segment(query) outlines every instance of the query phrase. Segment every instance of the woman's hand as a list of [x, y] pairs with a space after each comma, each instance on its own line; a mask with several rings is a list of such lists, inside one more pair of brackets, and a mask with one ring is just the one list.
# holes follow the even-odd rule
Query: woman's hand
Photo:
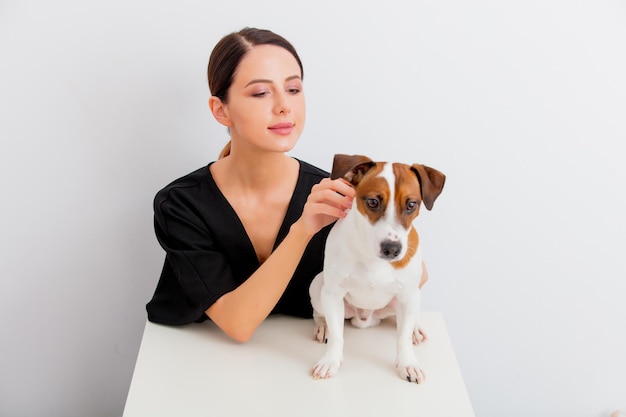
[[313, 186], [305, 204], [302, 215], [294, 225], [298, 225], [307, 235], [312, 236], [324, 227], [330, 224], [339, 218], [344, 218], [351, 207], [355, 192], [352, 186], [342, 179], [337, 179], [333, 180], [326, 178], [319, 183]]

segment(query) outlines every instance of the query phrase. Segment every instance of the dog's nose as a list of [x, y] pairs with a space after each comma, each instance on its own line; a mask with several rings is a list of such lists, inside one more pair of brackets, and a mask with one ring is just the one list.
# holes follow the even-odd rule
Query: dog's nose
[[380, 244], [381, 257], [389, 260], [394, 259], [398, 256], [402, 249], [402, 245], [399, 241], [385, 240]]

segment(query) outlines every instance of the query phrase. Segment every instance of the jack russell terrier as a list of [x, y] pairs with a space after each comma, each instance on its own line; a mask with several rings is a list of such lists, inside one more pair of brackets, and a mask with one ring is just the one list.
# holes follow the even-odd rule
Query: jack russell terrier
[[354, 327], [364, 328], [377, 325], [386, 317], [395, 316], [397, 324], [397, 349], [396, 366], [402, 379], [419, 383], [424, 381], [424, 373], [411, 346], [427, 338], [418, 323], [420, 300], [419, 284], [423, 267], [418, 234], [413, 224], [422, 203], [429, 211], [444, 187], [445, 175], [435, 169], [419, 164], [408, 165], [399, 163], [375, 162], [366, 156], [337, 154], [334, 158], [331, 179], [342, 178], [354, 187], [356, 193], [352, 208], [345, 218], [337, 220], [327, 238], [323, 271], [316, 276], [309, 289], [316, 327], [314, 337], [320, 343], [327, 343], [326, 352], [313, 368], [312, 375], [317, 379], [335, 376], [343, 359], [343, 328], [345, 319], [350, 319]]

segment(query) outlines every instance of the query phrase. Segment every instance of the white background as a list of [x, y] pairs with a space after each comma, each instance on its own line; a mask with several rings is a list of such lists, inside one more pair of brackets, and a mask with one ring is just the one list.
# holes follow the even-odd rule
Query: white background
[[376, 159], [426, 163], [448, 174], [448, 183], [432, 212], [422, 212], [418, 222], [431, 279], [424, 291], [424, 309], [443, 311], [477, 416], [605, 416], [615, 408], [626, 409], [626, 244], [624, 142], [626, 126], [626, 4], [617, 0], [435, 1], [301, 2], [241, 0], [219, 1], [109, 0], [105, 2], [0, 0], [0, 274], [0, 414], [4, 416], [119, 416], [122, 412], [146, 316], [144, 308], [157, 282], [164, 257], [152, 229], [152, 197], [165, 184], [213, 160], [227, 139], [226, 131], [213, 120], [207, 108], [206, 66], [211, 49], [222, 36], [245, 26], [267, 27], [285, 36], [296, 46], [304, 63], [308, 113], [306, 130], [292, 154], [329, 170], [333, 153], [363, 153]]

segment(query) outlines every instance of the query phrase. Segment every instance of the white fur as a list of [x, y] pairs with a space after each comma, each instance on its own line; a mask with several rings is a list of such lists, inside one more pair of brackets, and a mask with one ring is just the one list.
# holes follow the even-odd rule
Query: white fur
[[[395, 315], [397, 323], [397, 351], [396, 364], [400, 378], [419, 383], [424, 380], [424, 373], [415, 355], [413, 344], [424, 340], [426, 336], [418, 324], [420, 301], [419, 283], [422, 273], [422, 259], [420, 247], [405, 268], [396, 269], [386, 260], [379, 257], [381, 241], [390, 239], [402, 242], [402, 250], [396, 259], [402, 259], [406, 252], [409, 232], [396, 219], [392, 197], [384, 216], [374, 225], [353, 206], [344, 219], [338, 220], [331, 230], [327, 239], [323, 272], [317, 275], [311, 284], [310, 292], [316, 326], [314, 339], [327, 344], [326, 352], [314, 367], [312, 373], [315, 378], [328, 378], [335, 375], [343, 359], [343, 328], [345, 319], [349, 319], [357, 327], [369, 327], [378, 324], [383, 318]], [[391, 166], [389, 162], [379, 175], [386, 178], [393, 194], [394, 181]]]

